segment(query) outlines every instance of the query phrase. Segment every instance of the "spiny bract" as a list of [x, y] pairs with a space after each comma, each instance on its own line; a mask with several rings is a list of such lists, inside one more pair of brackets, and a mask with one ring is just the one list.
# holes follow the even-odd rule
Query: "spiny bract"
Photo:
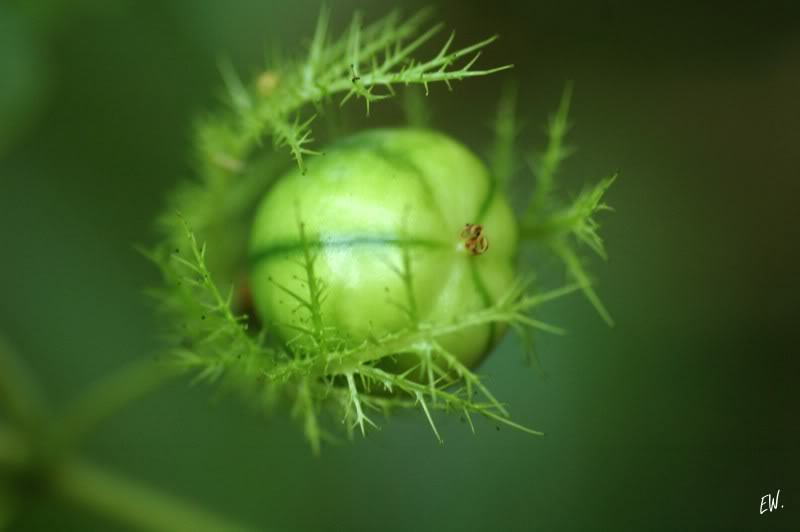
[[[335, 439], [328, 427], [343, 427], [348, 434], [377, 425], [369, 416], [401, 409], [421, 410], [440, 442], [433, 412], [459, 413], [474, 432], [473, 415], [536, 435], [541, 433], [516, 423], [473, 368], [507, 327], [521, 336], [523, 350], [531, 357], [533, 331], [562, 332], [534, 315], [540, 305], [580, 289], [608, 322], [611, 318], [594, 290], [583, 262], [584, 247], [606, 257], [596, 215], [610, 208], [602, 201], [613, 174], [566, 202], [556, 193], [560, 166], [573, 150], [565, 141], [571, 92], [569, 86], [546, 128], [547, 142], [542, 153], [519, 153], [515, 91], [504, 91], [497, 113], [487, 170], [468, 150], [443, 135], [417, 129], [371, 131], [342, 139], [334, 126], [324, 136], [331, 145], [325, 155], [317, 155], [311, 125], [317, 115], [330, 118], [348, 100], [362, 99], [367, 108], [417, 84], [427, 88], [505, 71], [512, 65], [477, 69], [478, 56], [496, 36], [457, 49], [452, 32], [435, 54], [426, 58], [424, 49], [443, 26], [427, 26], [429, 10], [404, 19], [396, 12], [365, 26], [358, 14], [339, 37], [328, 32], [328, 12], [323, 9], [306, 54], [292, 60], [277, 58], [256, 80], [242, 81], [229, 63], [222, 63], [228, 106], [200, 121], [197, 134], [198, 178], [180, 186], [161, 221], [165, 238], [150, 255], [164, 271], [165, 285], [158, 292], [173, 340], [169, 359], [182, 370], [238, 393], [256, 408], [270, 413], [277, 405], [289, 405], [316, 454], [323, 440]], [[531, 251], [552, 253], [564, 264], [569, 282], [551, 290], [531, 283]], [[424, 100], [405, 92], [407, 125], [426, 126]], [[253, 327], [247, 293], [253, 294], [263, 327]], [[282, 148], [287, 147], [298, 168], [280, 178], [288, 159]], [[514, 197], [516, 219], [506, 202]], [[242, 282], [248, 269], [253, 286]], [[263, 143], [271, 138], [276, 152]]]

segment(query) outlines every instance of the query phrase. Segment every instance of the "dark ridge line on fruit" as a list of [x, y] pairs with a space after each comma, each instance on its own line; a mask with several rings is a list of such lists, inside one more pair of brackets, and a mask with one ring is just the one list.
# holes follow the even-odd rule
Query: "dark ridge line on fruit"
[[[488, 213], [497, 191], [497, 180], [491, 175], [487, 173], [488, 189], [475, 217], [475, 223], [483, 223], [485, 217]], [[477, 288], [483, 304], [487, 308], [494, 303], [479, 271], [476, 262], [470, 261], [469, 266], [473, 282]], [[497, 326], [495, 322], [489, 322], [490, 329], [489, 336], [484, 351], [488, 352], [494, 343], [497, 330]]]
[[489, 186], [485, 197], [478, 210], [478, 212], [473, 223], [483, 223], [483, 218], [487, 215], [496, 194], [497, 188], [497, 179], [486, 173]]
[[[488, 308], [492, 306], [494, 302], [485, 284], [481, 275], [476, 261], [469, 261], [469, 267], [473, 282], [475, 285], [481, 298], [484, 308]], [[486, 345], [484, 347], [484, 355], [485, 357], [494, 342], [496, 334], [496, 323], [493, 321], [489, 323], [490, 330]]]
[[[447, 247], [446, 243], [433, 240], [409, 238], [403, 238], [392, 236], [367, 236], [329, 237], [323, 240], [306, 240], [306, 244], [311, 250], [346, 248], [351, 247], [355, 248], [360, 247], [401, 247], [438, 248], [443, 249]], [[260, 249], [250, 255], [250, 262], [254, 265], [279, 255], [284, 254], [289, 255], [300, 252], [304, 249], [304, 244], [299, 241], [285, 241]]]

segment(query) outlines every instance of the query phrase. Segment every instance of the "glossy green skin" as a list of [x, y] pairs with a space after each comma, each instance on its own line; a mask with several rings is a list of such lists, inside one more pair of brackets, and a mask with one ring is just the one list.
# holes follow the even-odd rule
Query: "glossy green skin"
[[[495, 190], [485, 167], [466, 147], [441, 134], [425, 130], [389, 129], [368, 131], [338, 142], [308, 164], [306, 176], [295, 170], [282, 177], [263, 199], [257, 212], [251, 237], [252, 283], [255, 306], [264, 323], [274, 324], [285, 341], [297, 336], [297, 332], [281, 323], [308, 326], [308, 311], [292, 312], [297, 302], [275, 286], [275, 282], [307, 298], [304, 270], [298, 263], [304, 255], [299, 236], [299, 220], [303, 221], [307, 240], [319, 254], [314, 270], [326, 285], [327, 296], [322, 306], [323, 323], [346, 333], [354, 343], [409, 328], [408, 316], [396, 304], [407, 305], [407, 288], [397, 271], [402, 269], [403, 247], [409, 252], [418, 317], [424, 322], [444, 323], [492, 304], [510, 288], [515, 276], [513, 261], [518, 234], [514, 216], [503, 194]], [[481, 325], [439, 338], [442, 345], [469, 367], [477, 363], [499, 338], [502, 331], [492, 325]], [[466, 249], [461, 234], [466, 223], [481, 223], [490, 245], [486, 252], [476, 256]]]

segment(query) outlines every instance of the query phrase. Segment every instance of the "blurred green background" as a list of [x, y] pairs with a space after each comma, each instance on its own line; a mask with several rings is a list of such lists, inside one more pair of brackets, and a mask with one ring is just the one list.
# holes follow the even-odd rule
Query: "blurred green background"
[[[553, 304], [543, 314], [571, 331], [567, 337], [539, 337], [539, 350], [546, 376], [526, 366], [512, 337], [482, 367], [499, 399], [509, 402], [515, 419], [548, 433], [539, 439], [482, 422], [475, 437], [455, 418], [440, 419], [445, 445], [439, 447], [420, 415], [403, 415], [382, 423], [382, 430], [343, 446], [327, 446], [316, 460], [285, 412], [266, 421], [236, 401], [181, 378], [102, 425], [82, 450], [100, 464], [263, 530], [800, 530], [800, 431], [798, 427], [798, 246], [800, 242], [800, 11], [790, 2], [731, 4], [608, 2], [469, 2], [439, 1], [437, 15], [457, 30], [462, 45], [495, 32], [502, 37], [482, 58], [483, 65], [516, 64], [510, 73], [432, 90], [435, 124], [479, 149], [491, 138], [487, 125], [505, 79], [517, 79], [528, 147], [542, 142], [541, 128], [567, 79], [575, 82], [573, 141], [580, 149], [564, 170], [566, 191], [619, 169], [621, 176], [608, 197], [617, 212], [602, 218], [610, 261], [593, 265], [599, 291], [618, 323], [609, 329], [580, 296]], [[190, 136], [193, 117], [219, 104], [218, 56], [228, 57], [244, 72], [255, 73], [275, 42], [296, 51], [312, 33], [319, 1], [1, 1], [0, 6], [0, 330], [13, 342], [42, 381], [50, 400], [57, 406], [107, 372], [158, 349], [159, 323], [142, 289], [159, 281], [156, 271], [132, 246], [154, 242], [152, 223], [173, 184], [191, 175]], [[117, 524], [31, 492], [11, 530], [118, 530]], [[373, 20], [398, 2], [332, 1], [334, 27], [341, 29], [357, 7]], [[759, 516], [761, 496], [781, 489], [781, 510]], [[408, 12], [426, 2], [402, 2]]]

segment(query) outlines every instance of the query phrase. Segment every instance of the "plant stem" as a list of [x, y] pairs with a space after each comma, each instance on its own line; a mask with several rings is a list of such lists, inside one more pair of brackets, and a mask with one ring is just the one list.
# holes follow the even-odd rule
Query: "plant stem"
[[0, 333], [0, 410], [4, 410], [9, 417], [9, 421], [14, 422], [27, 428], [31, 428], [41, 424], [42, 420], [46, 417], [46, 408], [42, 391], [35, 379], [22, 359]]
[[91, 385], [70, 403], [59, 418], [56, 435], [57, 444], [66, 447], [74, 444], [99, 423], [125, 407], [131, 402], [152, 392], [176, 373], [172, 369], [159, 364], [150, 358], [146, 358], [128, 365], [106, 376]]
[[[197, 507], [182, 499], [153, 489], [143, 484], [121, 478], [87, 462], [72, 460], [48, 469], [45, 477], [54, 495], [97, 514], [103, 515], [134, 529], [156, 532], [241, 532], [253, 530], [240, 524], [228, 521], [202, 508]], [[0, 471], [36, 472], [36, 464], [30, 461], [29, 451], [24, 441], [16, 431], [0, 426]]]
[[[40, 457], [30, 446], [54, 437], [53, 448], [59, 451], [66, 451], [93, 427], [134, 400], [149, 393], [172, 376], [173, 372], [149, 359], [136, 362], [100, 379], [68, 406], [62, 416], [56, 419], [55, 431], [49, 430], [45, 404], [40, 390], [19, 357], [0, 337], [0, 405], [21, 432], [0, 423], [0, 474], [9, 471], [24, 475], [31, 474], [46, 480], [54, 495], [135, 529], [159, 532], [231, 532], [251, 530], [239, 524], [226, 521], [202, 508], [196, 507], [181, 499], [152, 489], [144, 485], [118, 477], [93, 465], [78, 460], [52, 461], [47, 458], [65, 457], [71, 453], [44, 454], [45, 462], [39, 462]], [[0, 521], [13, 519], [13, 508], [1, 507]], [[1, 529], [7, 523], [0, 522]]]
[[60, 497], [69, 502], [105, 516], [136, 529], [157, 532], [241, 532], [253, 530], [240, 524], [227, 521], [222, 518], [172, 495], [156, 491], [142, 484], [121, 478], [86, 462], [74, 461], [65, 464], [58, 470], [52, 481], [53, 492]]

